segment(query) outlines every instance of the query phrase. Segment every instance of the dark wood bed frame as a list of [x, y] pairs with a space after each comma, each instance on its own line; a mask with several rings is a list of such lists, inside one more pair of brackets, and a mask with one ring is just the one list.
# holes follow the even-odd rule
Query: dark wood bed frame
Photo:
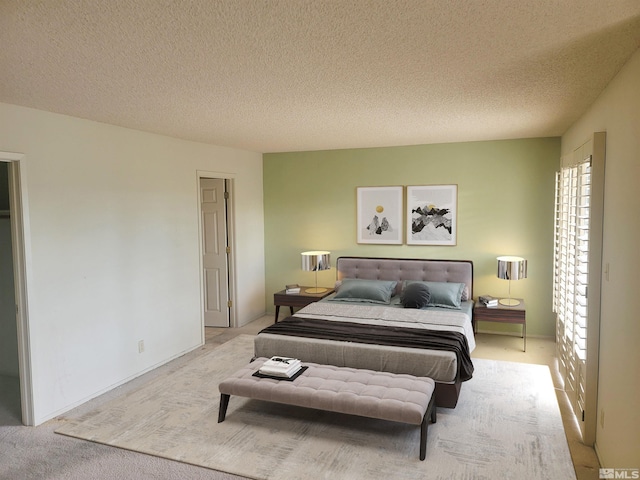
[[[467, 285], [467, 295], [469, 299], [473, 299], [473, 265], [471, 261], [461, 260], [452, 260], [399, 258], [352, 257], [338, 257], [336, 264], [336, 279], [355, 278], [374, 280], [393, 280], [397, 281], [412, 280], [440, 282], [459, 282]], [[256, 336], [254, 352], [256, 357], [268, 357], [275, 355], [297, 356], [303, 360], [318, 363], [326, 362], [324, 356], [322, 361], [315, 358], [313, 354], [304, 349], [304, 343], [286, 335], [271, 335], [267, 332], [264, 337], [261, 332]], [[456, 407], [462, 383], [457, 377], [451, 382], [439, 382], [436, 378], [435, 399], [436, 405], [443, 407], [452, 408]], [[377, 369], [367, 366], [366, 365], [344, 364], [337, 365], [359, 368]], [[405, 372], [394, 370], [393, 373], [409, 373], [419, 376], [415, 371]], [[283, 337], [276, 341], [272, 337]]]
[[[416, 280], [442, 282], [458, 282], [465, 283], [468, 287], [468, 298], [473, 299], [473, 262], [468, 260], [449, 260], [431, 259], [358, 257], [347, 256], [336, 259], [336, 279], [349, 278], [357, 278], [381, 280]], [[444, 383], [436, 382], [435, 397], [436, 405], [447, 408], [454, 408], [457, 404], [462, 383], [459, 379], [452, 383]]]

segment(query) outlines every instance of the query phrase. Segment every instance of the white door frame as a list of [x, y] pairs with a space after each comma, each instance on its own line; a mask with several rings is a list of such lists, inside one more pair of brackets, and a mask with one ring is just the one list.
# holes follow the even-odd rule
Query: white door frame
[[28, 426], [34, 425], [33, 393], [29, 319], [28, 315], [27, 273], [30, 262], [28, 243], [30, 230], [27, 213], [28, 208], [25, 171], [24, 154], [9, 152], [0, 152], [0, 161], [9, 162], [9, 189], [11, 228], [13, 255], [16, 311], [18, 355], [21, 401], [22, 423]]
[[197, 171], [196, 180], [197, 203], [199, 244], [199, 259], [201, 322], [204, 343], [204, 317], [205, 285], [202, 273], [204, 268], [203, 263], [203, 257], [204, 247], [202, 241], [203, 237], [201, 217], [202, 219], [202, 212], [200, 198], [200, 179], [205, 178], [214, 178], [227, 180], [227, 189], [230, 199], [226, 202], [227, 206], [227, 216], [226, 220], [227, 226], [228, 245], [230, 249], [228, 256], [228, 268], [229, 298], [232, 302], [232, 306], [229, 311], [229, 327], [237, 327], [237, 322], [236, 311], [237, 307], [235, 281], [235, 237], [234, 233], [235, 215], [233, 196], [234, 182], [236, 175], [231, 173], [204, 171]]

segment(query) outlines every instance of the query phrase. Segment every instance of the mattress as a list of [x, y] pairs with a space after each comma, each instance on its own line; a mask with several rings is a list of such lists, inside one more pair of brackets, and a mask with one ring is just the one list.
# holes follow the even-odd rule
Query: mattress
[[[277, 355], [298, 358], [303, 361], [332, 365], [408, 374], [429, 377], [440, 383], [453, 383], [457, 380], [458, 364], [455, 352], [447, 351], [367, 344], [264, 333], [259, 333], [254, 340], [255, 356], [271, 357]], [[475, 347], [475, 343], [471, 321], [473, 302], [464, 302], [461, 310], [442, 309], [434, 307], [420, 310], [398, 308], [393, 300], [389, 306], [369, 306], [346, 304], [334, 305], [329, 300], [308, 305], [295, 314], [300, 317], [321, 319], [331, 321], [345, 321], [431, 330], [450, 330], [459, 332], [465, 335], [471, 352]]]

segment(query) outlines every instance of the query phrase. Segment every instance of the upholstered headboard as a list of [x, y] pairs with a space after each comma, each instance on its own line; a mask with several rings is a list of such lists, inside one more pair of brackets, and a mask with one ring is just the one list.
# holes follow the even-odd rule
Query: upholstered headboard
[[466, 283], [468, 290], [468, 298], [473, 298], [473, 262], [465, 260], [440, 260], [418, 259], [359, 257], [339, 257], [336, 263], [337, 281], [346, 278], [357, 278], [373, 280], [414, 280], [438, 282], [449, 282]]

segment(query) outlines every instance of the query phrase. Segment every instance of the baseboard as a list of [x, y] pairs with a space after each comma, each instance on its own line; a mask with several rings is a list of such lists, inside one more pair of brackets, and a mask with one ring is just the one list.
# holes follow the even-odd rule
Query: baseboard
[[261, 313], [249, 318], [249, 319], [241, 324], [235, 325], [234, 328], [238, 328], [243, 327], [253, 322], [266, 316], [271, 316], [272, 318], [275, 314], [275, 311], [270, 314], [265, 309], [265, 312]]
[[597, 441], [595, 442], [593, 447], [598, 461], [600, 466], [604, 465], [598, 446]]

